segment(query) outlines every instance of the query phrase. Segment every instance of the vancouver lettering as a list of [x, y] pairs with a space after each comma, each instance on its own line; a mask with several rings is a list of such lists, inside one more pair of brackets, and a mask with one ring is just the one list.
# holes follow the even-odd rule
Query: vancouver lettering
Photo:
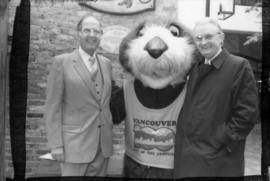
[[160, 120], [162, 121], [147, 120], [143, 120], [135, 118], [133, 119], [135, 124], [138, 124], [148, 126], [152, 126], [163, 127], [167, 127], [176, 126], [176, 122], [177, 123], [175, 120], [171, 121], [164, 121]]

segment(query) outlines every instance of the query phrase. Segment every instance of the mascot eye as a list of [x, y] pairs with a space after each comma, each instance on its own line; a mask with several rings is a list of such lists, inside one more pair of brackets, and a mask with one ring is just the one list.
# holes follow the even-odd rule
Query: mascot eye
[[181, 34], [181, 32], [179, 28], [175, 25], [171, 25], [169, 28], [169, 29], [171, 32], [173, 36], [175, 36], [179, 37]]
[[145, 31], [144, 24], [140, 24], [142, 25], [139, 25], [136, 31], [137, 32], [136, 36], [137, 34], [137, 37], [139, 37], [143, 36]]

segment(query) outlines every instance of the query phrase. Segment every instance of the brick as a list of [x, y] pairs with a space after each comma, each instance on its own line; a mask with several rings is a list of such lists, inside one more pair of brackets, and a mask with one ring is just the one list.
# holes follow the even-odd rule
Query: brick
[[28, 91], [27, 99], [45, 99], [45, 92], [39, 93], [29, 93]]
[[38, 52], [36, 56], [36, 62], [39, 63], [46, 63], [50, 58], [51, 60], [52, 54], [50, 51], [40, 51], [42, 52]]
[[30, 118], [42, 118], [43, 116], [43, 114], [41, 113], [27, 113], [27, 117]]
[[122, 140], [113, 140], [113, 144], [123, 144], [125, 142]]
[[45, 107], [46, 106], [28, 106], [28, 109], [26, 109], [30, 112], [35, 113], [42, 113], [43, 114]]
[[113, 131], [114, 134], [123, 134], [124, 133], [124, 129], [122, 128], [114, 128]]
[[49, 150], [38, 150], [37, 149], [36, 154], [41, 155], [45, 154], [51, 151]]
[[27, 137], [26, 140], [27, 141], [32, 143], [39, 142], [47, 142], [47, 139], [43, 137]]
[[122, 134], [114, 134], [113, 137], [113, 139], [117, 140], [118, 138], [119, 140], [123, 139], [124, 135]]

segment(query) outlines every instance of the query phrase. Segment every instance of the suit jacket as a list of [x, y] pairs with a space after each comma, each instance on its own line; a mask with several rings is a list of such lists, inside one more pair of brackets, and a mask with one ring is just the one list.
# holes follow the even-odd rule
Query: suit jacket
[[108, 59], [98, 54], [97, 53], [97, 58], [104, 83], [100, 101], [99, 99], [98, 101], [95, 89], [95, 85], [91, 78], [91, 75], [80, 56], [78, 49], [73, 52], [55, 57], [53, 63], [51, 71], [48, 79], [46, 108], [45, 115], [49, 147], [52, 149], [63, 147], [65, 160], [66, 162], [79, 163], [84, 163], [91, 162], [95, 156], [99, 145], [104, 156], [109, 157], [112, 153], [112, 119], [109, 107], [109, 102], [111, 94], [111, 65]]
[[258, 110], [258, 94], [254, 76], [251, 67], [246, 59], [229, 54], [225, 49], [213, 60], [211, 67], [203, 72], [200, 71], [200, 63], [195, 64], [191, 72], [187, 87], [187, 92], [183, 108], [178, 120], [175, 147], [175, 178], [192, 177], [208, 177], [243, 176], [244, 172], [244, 158], [245, 140], [250, 131], [253, 127], [255, 123], [259, 121]]

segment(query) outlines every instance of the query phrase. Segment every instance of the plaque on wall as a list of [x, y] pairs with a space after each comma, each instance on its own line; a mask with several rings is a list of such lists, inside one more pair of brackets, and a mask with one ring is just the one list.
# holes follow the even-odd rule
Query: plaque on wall
[[122, 40], [129, 32], [130, 31], [129, 29], [119, 25], [112, 25], [114, 26], [110, 26], [103, 29], [104, 33], [101, 40], [100, 45], [100, 47], [104, 50], [109, 53], [116, 54], [118, 54], [119, 50], [119, 47]]
[[135, 14], [146, 11], [153, 10], [155, 9], [155, 0], [83, 0], [85, 1], [79, 3], [79, 5], [95, 10], [100, 12], [118, 15], [120, 15]]

